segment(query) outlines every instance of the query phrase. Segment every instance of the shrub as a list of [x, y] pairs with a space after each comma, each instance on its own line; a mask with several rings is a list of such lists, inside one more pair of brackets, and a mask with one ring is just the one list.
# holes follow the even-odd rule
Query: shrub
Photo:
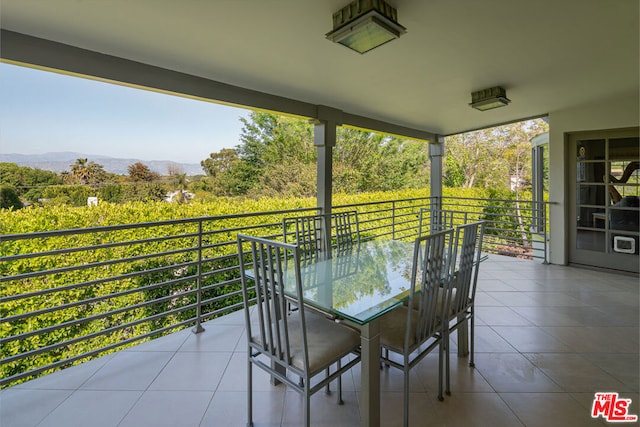
[[8, 185], [0, 185], [0, 209], [12, 209], [16, 210], [22, 208], [23, 206], [22, 202], [21, 202], [17, 191], [14, 186]]

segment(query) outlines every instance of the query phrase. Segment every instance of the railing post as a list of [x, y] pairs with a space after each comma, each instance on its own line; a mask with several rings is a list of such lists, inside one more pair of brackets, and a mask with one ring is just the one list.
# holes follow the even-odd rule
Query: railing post
[[540, 205], [540, 213], [541, 221], [540, 221], [544, 242], [544, 259], [543, 264], [549, 264], [548, 247], [548, 232], [546, 224], [547, 219], [546, 216], [546, 211], [547, 205], [543, 201]]
[[392, 201], [392, 239], [395, 240], [395, 232], [396, 226], [395, 228], [396, 222], [396, 214], [395, 201], [396, 200]]
[[203, 332], [205, 329], [201, 326], [202, 304], [202, 255], [203, 233], [203, 221], [201, 218], [198, 222], [198, 250], [197, 273], [197, 291], [196, 298], [197, 296], [196, 307], [196, 325], [191, 331], [196, 334]]

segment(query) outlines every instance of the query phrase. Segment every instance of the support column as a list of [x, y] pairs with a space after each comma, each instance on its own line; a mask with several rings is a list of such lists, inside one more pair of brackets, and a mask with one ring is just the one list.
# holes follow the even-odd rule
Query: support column
[[[337, 132], [337, 126], [341, 125], [342, 111], [323, 106], [318, 106], [317, 115], [317, 119], [314, 123], [314, 144], [318, 150], [317, 171], [317, 205], [321, 214], [328, 218], [330, 217], [332, 210], [332, 160], [333, 148], [336, 144]], [[330, 242], [331, 235], [329, 222], [323, 222], [322, 239], [326, 242]]]
[[[431, 162], [431, 179], [430, 186], [432, 201], [431, 207], [432, 209], [432, 222], [434, 217], [434, 209], [439, 210], [443, 208], [442, 199], [442, 193], [443, 157], [445, 152], [444, 137], [436, 134], [436, 143], [429, 144], [429, 155]], [[457, 329], [458, 337], [458, 356], [461, 357], [468, 355], [468, 327], [466, 321]], [[439, 224], [441, 220], [438, 216], [437, 220]]]
[[431, 209], [442, 209], [442, 183], [443, 167], [442, 158], [444, 154], [444, 137], [436, 134], [434, 143], [429, 142], [429, 158], [431, 163], [430, 176], [430, 195], [432, 198]]
[[326, 121], [316, 122], [314, 129], [314, 145], [316, 146], [318, 155], [317, 162], [317, 206], [320, 210], [322, 214], [330, 214], [332, 206], [332, 155], [336, 140], [336, 124]]

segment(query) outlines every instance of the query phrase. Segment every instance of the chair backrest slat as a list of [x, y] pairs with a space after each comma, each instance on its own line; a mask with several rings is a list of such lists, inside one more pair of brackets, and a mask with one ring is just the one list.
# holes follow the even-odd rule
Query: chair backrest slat
[[[336, 212], [329, 216], [323, 215], [284, 218], [282, 222], [284, 241], [294, 243], [300, 247], [301, 258], [302, 262], [313, 262], [324, 256], [331, 257], [331, 248], [341, 253], [347, 251], [360, 242], [358, 215], [356, 211]], [[321, 230], [330, 227], [333, 244], [323, 240]]]
[[[312, 262], [317, 260], [326, 249], [326, 247], [320, 235], [325, 217], [321, 215], [308, 216], [287, 218], [282, 220], [284, 241], [292, 243], [299, 246], [302, 262]], [[293, 236], [292, 238], [290, 230], [293, 226]]]
[[[267, 311], [265, 314], [263, 301], [265, 301], [265, 296], [263, 286], [255, 286], [255, 289], [258, 315], [260, 319], [271, 314]], [[244, 276], [244, 253], [239, 243], [240, 269], [241, 271], [241, 280], [243, 284], [243, 298], [246, 306], [248, 303], [248, 293], [245, 284], [246, 280]], [[252, 265], [256, 283], [257, 282], [264, 282], [265, 272], [262, 267], [262, 263], [258, 262], [254, 255], [252, 258]], [[269, 342], [271, 340], [267, 340], [267, 332], [262, 321], [258, 326], [261, 341], [265, 343]], [[257, 253], [257, 242], [250, 242], [252, 255]], [[251, 337], [251, 321], [246, 322], [248, 330], [247, 332]]]
[[[450, 303], [450, 287], [453, 229], [422, 236], [415, 240], [409, 306], [417, 309], [414, 314], [414, 310], [408, 310], [408, 326], [412, 321], [412, 316], [417, 316], [414, 337], [410, 336], [409, 327], [405, 337], [405, 350], [409, 350], [410, 342], [420, 343], [434, 335], [441, 326], [440, 316], [447, 311]], [[418, 299], [417, 305], [414, 299]]]
[[351, 249], [354, 244], [358, 244], [360, 240], [359, 224], [357, 211], [348, 211], [344, 212], [333, 213], [331, 217], [333, 224], [335, 243], [335, 247], [338, 252], [342, 252]]
[[428, 232], [434, 232], [446, 230], [454, 227], [455, 224], [466, 224], [468, 220], [468, 212], [431, 208], [421, 208], [419, 213], [418, 234], [420, 236]]
[[[300, 248], [294, 245], [238, 234], [238, 250], [240, 262], [242, 289], [247, 329], [250, 346], [283, 366], [290, 366], [292, 355], [290, 331], [290, 321], [300, 322], [300, 327], [295, 329], [300, 331], [301, 336], [296, 339], [302, 346], [304, 366], [308, 366], [308, 357], [304, 310], [300, 310], [294, 321], [290, 319], [287, 309], [287, 295], [296, 300], [299, 307], [302, 307], [302, 299], [300, 265]], [[250, 299], [248, 298], [251, 287], [250, 282], [244, 270], [249, 256], [251, 257], [250, 266], [252, 270], [256, 299], [259, 334], [253, 335], [250, 319]], [[250, 251], [245, 250], [246, 243], [249, 243]], [[291, 283], [285, 288], [285, 279]]]
[[484, 221], [458, 226], [456, 230], [454, 259], [456, 259], [457, 267], [454, 282], [456, 290], [456, 296], [452, 308], [455, 313], [465, 310], [475, 296], [475, 291], [477, 280], [477, 274], [481, 256], [483, 234], [485, 225]]

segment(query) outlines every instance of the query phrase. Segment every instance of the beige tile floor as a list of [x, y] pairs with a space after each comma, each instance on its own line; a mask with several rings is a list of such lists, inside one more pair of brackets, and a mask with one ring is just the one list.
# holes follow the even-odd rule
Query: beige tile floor
[[[590, 411], [595, 391], [613, 391], [633, 400], [631, 414], [639, 414], [639, 278], [568, 267], [552, 266], [493, 255], [482, 266], [477, 295], [476, 368], [468, 368], [467, 359], [454, 357], [452, 365], [452, 394], [442, 402], [437, 401], [437, 355], [429, 356], [412, 371], [410, 421], [412, 426], [522, 426], [567, 427], [607, 424], [601, 419], [591, 420]], [[244, 426], [246, 422], [246, 353], [242, 312], [236, 313], [205, 323], [206, 332], [196, 335], [187, 330], [4, 390], [0, 394], [0, 427], [191, 427]], [[265, 374], [256, 371], [254, 393], [254, 426], [300, 426], [302, 417], [300, 396], [282, 385], [273, 387]], [[321, 392], [312, 397], [311, 417], [313, 426], [359, 426], [359, 397], [360, 371], [357, 365], [344, 378], [344, 405], [337, 406], [333, 397]], [[381, 417], [383, 426], [400, 426], [402, 421], [402, 376], [397, 370], [382, 370], [381, 374], [382, 394]]]

